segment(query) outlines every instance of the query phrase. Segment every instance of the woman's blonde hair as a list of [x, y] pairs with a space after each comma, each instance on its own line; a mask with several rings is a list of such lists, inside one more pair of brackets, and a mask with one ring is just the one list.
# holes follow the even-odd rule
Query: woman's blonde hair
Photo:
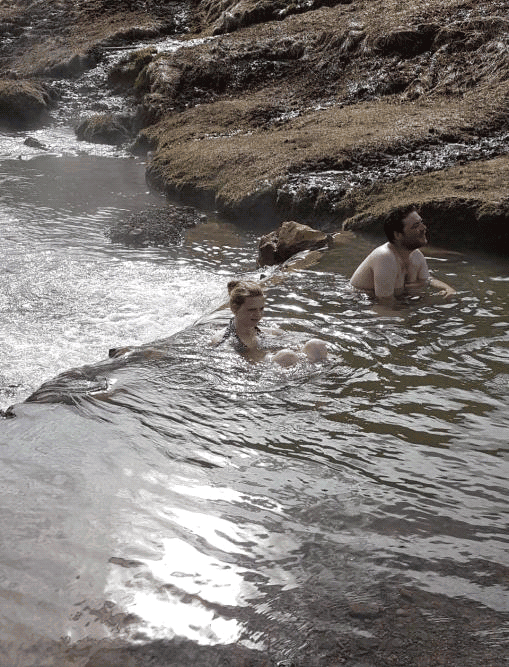
[[230, 280], [227, 285], [230, 298], [229, 303], [231, 310], [235, 313], [245, 301], [249, 297], [253, 297], [264, 296], [262, 288], [258, 283], [252, 281], [236, 280]]

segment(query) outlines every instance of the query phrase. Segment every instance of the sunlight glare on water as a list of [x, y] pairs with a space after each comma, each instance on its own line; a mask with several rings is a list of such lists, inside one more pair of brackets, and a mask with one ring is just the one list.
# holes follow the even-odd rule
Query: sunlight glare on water
[[[268, 288], [264, 324], [281, 327], [285, 346], [297, 347], [311, 337], [320, 337], [330, 347], [328, 361], [283, 369], [268, 363], [251, 364], [226, 344], [214, 349], [208, 343], [230, 316], [229, 309], [214, 312], [225, 299], [227, 280], [238, 274], [254, 276], [258, 234], [212, 219], [191, 230], [182, 244], [171, 248], [132, 248], [111, 244], [104, 231], [122, 216], [163, 204], [147, 190], [137, 161], [92, 157], [11, 161], [2, 165], [1, 235], [2, 402], [19, 401], [50, 377], [44, 398], [55, 401], [15, 403], [12, 419], [1, 419], [0, 477], [3, 493], [0, 605], [2, 637], [11, 640], [18, 665], [25, 648], [37, 665], [40, 637], [51, 639], [57, 652], [76, 642], [84, 661], [97, 653], [96, 641], [124, 640], [130, 651], [174, 640], [170, 651], [179, 651], [183, 638], [198, 646], [230, 645], [261, 648], [287, 659], [306, 647], [313, 657], [343, 641], [374, 640], [366, 619], [350, 614], [352, 602], [396, 610], [422, 612], [417, 603], [405, 604], [401, 589], [429, 594], [444, 624], [456, 604], [473, 612], [460, 620], [468, 632], [482, 632], [489, 642], [508, 641], [496, 613], [509, 613], [507, 548], [509, 353], [508, 259], [427, 249], [431, 271], [459, 290], [449, 302], [431, 293], [386, 313], [348, 287], [348, 276], [377, 241], [359, 236], [323, 255], [318, 265], [289, 274]], [[86, 394], [73, 374], [54, 375], [80, 365], [87, 366], [86, 381], [104, 380], [99, 390]], [[150, 353], [107, 359], [109, 347], [150, 343]]]

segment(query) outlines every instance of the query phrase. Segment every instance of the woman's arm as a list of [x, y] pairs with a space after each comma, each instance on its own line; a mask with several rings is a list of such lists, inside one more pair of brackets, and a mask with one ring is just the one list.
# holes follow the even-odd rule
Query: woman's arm
[[225, 338], [227, 328], [224, 328], [214, 335], [210, 342], [209, 343], [210, 346], [216, 346], [220, 344]]

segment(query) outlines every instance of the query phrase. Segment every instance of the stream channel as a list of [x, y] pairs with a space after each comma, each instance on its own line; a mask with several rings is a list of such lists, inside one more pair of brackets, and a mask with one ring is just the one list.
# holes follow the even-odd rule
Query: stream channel
[[[317, 265], [292, 273], [267, 291], [266, 322], [284, 328], [291, 343], [314, 335], [327, 341], [331, 355], [326, 363], [283, 369], [262, 363], [251, 365], [230, 350], [209, 348], [212, 326], [191, 326], [226, 301], [226, 282], [236, 275], [255, 275], [258, 237], [267, 231], [217, 219], [214, 215], [188, 233], [183, 244], [168, 248], [130, 248], [110, 243], [106, 230], [128, 214], [164, 206], [164, 200], [145, 186], [143, 160], [111, 147], [77, 142], [71, 129], [73, 112], [87, 105], [70, 94], [51, 124], [35, 132], [5, 132], [0, 135], [0, 294], [0, 408], [11, 406], [15, 417], [0, 419], [0, 484], [2, 491], [0, 566], [0, 635], [5, 665], [49, 665], [62, 647], [83, 646], [79, 664], [87, 664], [97, 642], [122, 641], [131, 645], [183, 637], [199, 646], [233, 646], [264, 650], [288, 660], [328, 633], [378, 641], [349, 610], [356, 604], [383, 608], [388, 590], [419, 590], [501, 615], [509, 613], [508, 499], [509, 457], [509, 259], [471, 253], [445, 253], [431, 245], [425, 250], [432, 273], [459, 290], [449, 302], [432, 295], [407, 302], [394, 314], [378, 315], [370, 301], [352, 294], [347, 281], [359, 261], [382, 239], [362, 236], [325, 253]], [[58, 403], [23, 402], [41, 383], [71, 368], [97, 364], [108, 389], [96, 394], [69, 390], [70, 401]], [[110, 347], [144, 344], [165, 339], [163, 356], [114, 364], [106, 363]], [[509, 623], [483, 637], [486, 644], [508, 643]], [[24, 145], [27, 133], [45, 145], [45, 151]]]

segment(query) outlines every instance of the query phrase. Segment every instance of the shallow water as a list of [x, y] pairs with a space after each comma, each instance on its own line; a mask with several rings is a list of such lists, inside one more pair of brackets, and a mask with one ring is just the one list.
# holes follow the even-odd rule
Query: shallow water
[[[84, 115], [98, 111], [124, 111], [125, 100], [104, 94], [106, 70], [122, 53], [113, 49], [107, 60], [67, 86], [51, 124], [36, 131], [0, 134], [0, 408], [13, 407], [14, 418], [0, 420], [0, 484], [2, 491], [0, 566], [0, 665], [92, 665], [99, 642], [123, 639], [131, 647], [149, 646], [157, 639], [188, 638], [193, 646], [230, 645], [264, 649], [277, 658], [291, 658], [306, 649], [315, 657], [324, 635], [370, 639], [369, 630], [347, 612], [352, 602], [386, 604], [388, 592], [404, 586], [476, 605], [480, 612], [508, 612], [508, 448], [509, 356], [508, 259], [427, 249], [431, 271], [459, 290], [448, 303], [435, 296], [409, 301], [394, 313], [381, 313], [349, 290], [347, 281], [357, 264], [380, 239], [359, 236], [324, 254], [318, 265], [290, 274], [268, 290], [267, 322], [284, 327], [291, 346], [316, 335], [329, 343], [330, 361], [285, 370], [266, 364], [250, 365], [227, 348], [212, 350], [207, 341], [228, 315], [216, 309], [225, 301], [225, 284], [232, 276], [256, 274], [257, 231], [214, 219], [189, 232], [183, 244], [173, 248], [128, 248], [108, 242], [106, 230], [128, 214], [163, 206], [163, 200], [146, 188], [143, 163], [119, 149], [76, 141], [71, 127]], [[508, 143], [505, 135], [490, 144], [448, 147], [449, 152], [408, 155], [413, 167], [482, 151], [499, 151]], [[152, 353], [107, 360], [109, 347], [143, 346], [159, 340]], [[508, 643], [508, 624], [489, 631], [479, 624], [487, 645]], [[59, 403], [22, 402], [49, 379], [45, 399], [59, 397]], [[344, 174], [347, 189], [373, 174]], [[388, 178], [395, 176], [390, 158], [383, 167]], [[127, 664], [110, 653], [107, 664]], [[163, 48], [177, 48], [179, 42], [169, 39]], [[25, 143], [27, 138], [40, 142], [41, 149]], [[74, 646], [73, 660], [61, 657]]]
[[[380, 239], [353, 237], [346, 245], [325, 253], [317, 266], [290, 274], [268, 290], [267, 322], [284, 327], [291, 345], [315, 335], [327, 341], [332, 356], [327, 363], [284, 370], [266, 364], [250, 365], [225, 347], [216, 351], [207, 345], [213, 332], [227, 317], [225, 310], [207, 318], [224, 300], [227, 279], [240, 274], [255, 275], [257, 234], [213, 219], [192, 231], [182, 246], [168, 249], [131, 249], [110, 244], [104, 231], [121, 216], [163, 204], [145, 188], [142, 165], [137, 160], [73, 154], [1, 162], [2, 403], [14, 405], [15, 418], [0, 421], [0, 482], [2, 486], [0, 593], [1, 637], [13, 660], [29, 664], [75, 642], [121, 638], [134, 645], [162, 638], [185, 637], [200, 645], [224, 644], [269, 649], [278, 657], [293, 656], [327, 630], [365, 636], [347, 615], [332, 612], [356, 601], [379, 603], [386, 587], [408, 586], [507, 613], [508, 550], [507, 519], [509, 363], [508, 301], [509, 263], [505, 259], [428, 250], [431, 271], [459, 289], [449, 303], [434, 295], [408, 302], [395, 313], [381, 314], [349, 290], [347, 280], [357, 263]], [[88, 377], [104, 379], [106, 390], [86, 395], [79, 380], [63, 376], [59, 390], [67, 403], [21, 402], [44, 381], [86, 363]], [[107, 348], [157, 341], [158, 356], [107, 360]], [[94, 653], [93, 644], [85, 644], [82, 665]], [[505, 629], [485, 642], [508, 641]]]

